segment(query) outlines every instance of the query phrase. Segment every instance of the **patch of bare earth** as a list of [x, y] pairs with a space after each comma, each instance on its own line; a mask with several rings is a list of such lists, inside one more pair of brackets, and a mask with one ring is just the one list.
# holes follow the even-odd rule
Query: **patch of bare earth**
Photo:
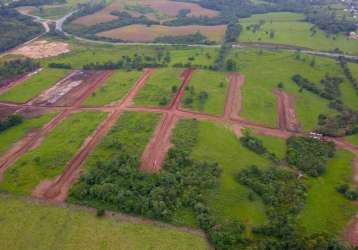
[[295, 132], [300, 131], [300, 127], [298, 121], [295, 111], [294, 106], [294, 97], [290, 95], [289, 95], [283, 91], [275, 88], [274, 92], [277, 97], [277, 102], [278, 118], [279, 128], [283, 130], [286, 130]]
[[53, 57], [70, 52], [69, 44], [68, 43], [60, 42], [51, 42], [44, 40], [40, 40], [42, 41], [35, 41], [29, 44], [19, 48], [10, 53], [14, 54], [21, 55], [34, 59], [38, 59], [50, 57]]

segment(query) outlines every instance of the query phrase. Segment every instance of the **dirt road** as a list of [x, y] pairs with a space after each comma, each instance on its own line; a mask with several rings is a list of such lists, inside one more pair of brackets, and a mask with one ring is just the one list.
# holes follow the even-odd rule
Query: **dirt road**
[[152, 68], [144, 71], [144, 75], [137, 81], [135, 85], [124, 99], [115, 106], [112, 111], [93, 134], [87, 139], [77, 153], [66, 165], [64, 173], [52, 181], [47, 180], [41, 183], [34, 189], [33, 194], [34, 197], [60, 202], [64, 202], [67, 197], [68, 192], [70, 188], [80, 175], [81, 167], [87, 157], [95, 148], [102, 139], [110, 130], [125, 110], [125, 106], [129, 105], [139, 90], [154, 71]]
[[241, 88], [245, 81], [245, 80], [244, 76], [238, 73], [230, 73], [229, 76], [229, 86], [225, 105], [224, 118], [227, 119], [234, 118], [238, 118], [242, 107], [242, 99]]
[[300, 126], [299, 126], [297, 117], [295, 112], [294, 103], [294, 97], [290, 95], [289, 95], [282, 90], [277, 89], [273, 89], [275, 90], [273, 91], [277, 98], [277, 106], [278, 120], [279, 128], [282, 130], [293, 131], [295, 132], [300, 131]]

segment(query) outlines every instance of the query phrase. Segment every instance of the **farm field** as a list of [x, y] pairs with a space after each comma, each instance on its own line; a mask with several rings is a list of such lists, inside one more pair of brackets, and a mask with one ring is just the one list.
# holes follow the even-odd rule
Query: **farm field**
[[347, 136], [346, 139], [347, 141], [353, 144], [358, 146], [358, 135], [353, 135], [351, 136]]
[[188, 86], [185, 91], [185, 94], [182, 100], [182, 106], [189, 109], [193, 110], [207, 113], [221, 115], [224, 111], [224, 107], [227, 93], [228, 85], [228, 75], [225, 73], [209, 71], [199, 70], [195, 71], [190, 81]]
[[185, 9], [190, 10], [189, 16], [200, 16], [213, 17], [219, 14], [217, 11], [212, 10], [203, 8], [195, 3], [175, 2], [167, 0], [138, 0], [134, 1], [126, 0], [115, 0], [110, 4], [96, 13], [81, 17], [77, 19], [72, 22], [73, 25], [81, 26], [85, 26], [89, 27], [97, 24], [111, 21], [119, 18], [111, 13], [114, 11], [126, 11], [134, 16], [138, 16], [143, 15], [152, 20], [166, 20], [171, 19], [176, 17], [180, 10]]
[[22, 138], [27, 134], [35, 130], [40, 128], [45, 124], [51, 120], [55, 115], [55, 113], [50, 113], [37, 117], [31, 118], [27, 118], [20, 124], [16, 126], [6, 130], [0, 133], [0, 142], [1, 140], [0, 149], [0, 156], [7, 150], [15, 143]]
[[299, 225], [306, 234], [319, 233], [325, 232], [334, 235], [342, 233], [345, 227], [358, 209], [354, 203], [349, 201], [336, 191], [337, 186], [342, 183], [353, 183], [352, 172], [352, 162], [355, 156], [351, 153], [346, 151], [338, 151], [335, 157], [330, 160], [326, 173], [321, 177], [317, 178], [311, 178], [306, 181], [309, 188], [307, 200], [305, 207], [299, 217]]
[[[327, 37], [323, 31], [319, 30], [314, 34], [312, 35], [311, 29], [314, 25], [303, 21], [304, 17], [303, 15], [283, 12], [284, 13], [273, 13], [254, 15], [252, 17], [240, 19], [240, 22], [243, 26], [243, 31], [240, 37], [240, 42], [259, 42], [277, 44], [282, 44], [308, 48], [319, 50], [330, 51], [338, 48], [345, 52], [353, 54], [358, 54], [358, 45], [356, 41], [349, 38], [343, 34]], [[247, 29], [251, 25], [259, 24], [260, 20], [264, 21], [260, 28], [256, 31]], [[272, 36], [272, 31], [274, 35]]]
[[82, 103], [82, 105], [97, 106], [109, 104], [119, 101], [124, 97], [133, 86], [143, 73], [139, 71], [116, 71], [106, 82]]
[[[329, 109], [327, 100], [319, 98], [307, 91], [300, 92], [298, 88], [291, 79], [293, 75], [300, 74], [304, 77], [318, 84], [326, 74], [344, 77], [339, 66], [334, 60], [328, 58], [316, 57], [301, 55], [298, 60], [295, 53], [287, 52], [275, 52], [255, 50], [237, 50], [229, 56], [238, 63], [238, 66], [246, 79], [245, 83], [242, 87], [243, 101], [243, 105], [241, 115], [250, 120], [272, 127], [277, 127], [277, 109], [276, 98], [272, 91], [281, 81], [284, 86], [284, 90], [295, 97], [295, 108], [300, 125], [305, 130], [310, 130], [316, 127], [318, 115], [322, 113], [329, 114], [334, 114], [335, 110]], [[341, 86], [342, 100], [352, 108], [357, 107], [357, 99], [352, 95], [353, 89], [345, 79]], [[312, 59], [315, 63], [315, 67], [311, 66]]]
[[187, 48], [183, 49], [180, 49], [170, 50], [170, 55], [171, 59], [170, 66], [174, 66], [178, 64], [185, 65], [196, 65], [211, 66], [214, 62], [218, 55], [218, 51], [217, 49], [195, 48]]
[[147, 81], [144, 86], [138, 93], [134, 100], [135, 105], [156, 106], [165, 106], [169, 105], [177, 92], [179, 88], [182, 81], [181, 78], [182, 69], [170, 68], [162, 68], [155, 71]]
[[67, 161], [71, 159], [84, 141], [96, 128], [106, 115], [104, 112], [81, 112], [72, 114], [55, 128], [36, 149], [31, 150], [19, 159], [5, 172], [3, 180], [0, 184], [0, 189], [20, 194], [30, 194], [37, 185], [42, 181], [51, 179], [62, 173]]
[[102, 32], [95, 34], [99, 37], [103, 37], [124, 40], [122, 41], [139, 42], [153, 42], [157, 38], [165, 36], [182, 36], [192, 34], [198, 32], [207, 37], [209, 41], [222, 42], [223, 40], [226, 28], [226, 25], [208, 26], [191, 25], [183, 26], [172, 27], [159, 25], [154, 25], [148, 26], [137, 24], [133, 24], [135, 25], [131, 25]]
[[12, 88], [0, 95], [0, 101], [7, 101], [11, 102], [24, 103], [28, 101], [53, 85], [58, 81], [66, 76], [69, 72], [68, 70], [58, 69], [52, 69], [46, 68], [26, 81]]
[[58, 248], [65, 249], [100, 249], [104, 248], [129, 249], [210, 249], [205, 238], [199, 235], [181, 230], [165, 225], [152, 224], [137, 218], [119, 215], [115, 215], [108, 218], [96, 218], [93, 212], [73, 206], [56, 206], [36, 201], [32, 201], [27, 199], [1, 194], [0, 197], [0, 209], [2, 224], [0, 231], [0, 245], [6, 249], [23, 249], [27, 248], [46, 249], [54, 249]]

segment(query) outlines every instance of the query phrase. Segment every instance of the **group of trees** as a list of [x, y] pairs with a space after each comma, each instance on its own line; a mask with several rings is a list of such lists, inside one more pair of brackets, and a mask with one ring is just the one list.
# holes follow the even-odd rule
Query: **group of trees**
[[18, 125], [22, 123], [24, 118], [18, 115], [12, 115], [3, 120], [0, 120], [0, 133], [10, 128]]
[[316, 177], [324, 174], [327, 164], [328, 159], [334, 156], [335, 152], [335, 146], [334, 142], [329, 142], [318, 140], [313, 138], [299, 137], [290, 137], [287, 141], [287, 159], [288, 163], [294, 166], [311, 176]]
[[72, 69], [72, 65], [68, 63], [49, 63], [48, 67], [52, 68], [67, 69]]
[[15, 77], [17, 77], [29, 72], [31, 72], [37, 70], [40, 66], [40, 64], [30, 59], [17, 59], [15, 60], [6, 61], [2, 64], [0, 64], [0, 87], [2, 84], [6, 84], [8, 80], [12, 80]]
[[187, 86], [185, 90], [187, 94], [187, 95], [184, 99], [184, 105], [187, 107], [192, 107], [193, 102], [194, 104], [195, 99], [197, 99], [199, 104], [199, 109], [202, 111], [206, 102], [209, 97], [209, 95], [207, 91], [200, 91], [198, 94], [195, 90], [194, 86]]
[[318, 27], [322, 30], [330, 34], [336, 34], [342, 32], [346, 32], [346, 33], [357, 30], [356, 22], [346, 19], [346, 17], [338, 18], [334, 12], [329, 12], [329, 11], [325, 9], [313, 8], [307, 8], [305, 12], [306, 17], [306, 21], [310, 22]]
[[339, 77], [332, 77], [328, 75], [325, 76], [320, 82], [324, 87], [323, 89], [318, 86], [314, 83], [305, 78], [298, 74], [297, 74], [292, 77], [292, 80], [302, 89], [303, 89], [307, 90], [323, 98], [327, 99], [331, 101], [334, 100], [338, 100], [340, 95], [339, 85], [342, 83], [343, 79]]
[[178, 44], [205, 44], [207, 45], [214, 44], [214, 42], [210, 41], [207, 37], [198, 32], [195, 33], [186, 35], [172, 36], [165, 36], [157, 37], [154, 41], [154, 43], [159, 43]]
[[258, 138], [251, 135], [250, 132], [246, 131], [245, 131], [243, 136], [241, 138], [240, 136], [240, 141], [243, 146], [254, 152], [267, 158], [275, 163], [278, 163], [279, 161], [277, 157], [274, 153], [269, 152], [263, 144], [261, 140]]
[[317, 130], [321, 133], [326, 135], [333, 136], [345, 136], [352, 135], [358, 133], [358, 112], [344, 107], [341, 103], [333, 102], [329, 105], [338, 107], [339, 113], [333, 116], [329, 116], [322, 114], [319, 115], [319, 119], [318, 124], [319, 126]]
[[0, 7], [0, 53], [9, 49], [16, 47], [16, 46], [25, 42], [37, 36], [43, 32], [43, 28], [41, 24], [34, 22], [31, 17], [25, 16], [19, 13], [14, 9], [6, 7]]
[[64, 4], [68, 1], [64, 0], [19, 0], [17, 1], [11, 1], [11, 2], [8, 6], [8, 7], [15, 8], [23, 6], [38, 6], [45, 5], [60, 4]]
[[348, 80], [351, 84], [354, 89], [355, 89], [357, 94], [358, 94], [358, 83], [356, 77], [355, 79], [351, 71], [345, 58], [343, 57], [339, 57], [338, 60], [343, 72]]
[[156, 57], [147, 56], [143, 56], [136, 54], [132, 57], [128, 56], [124, 56], [119, 60], [114, 62], [110, 61], [103, 63], [92, 63], [84, 65], [83, 68], [85, 70], [95, 70], [114, 69], [137, 70], [141, 70], [147, 67], [163, 67], [167, 66], [171, 59], [169, 53], [163, 54], [159, 51]]
[[241, 171], [237, 177], [238, 182], [252, 189], [262, 200], [266, 206], [266, 212], [269, 220], [267, 224], [254, 228], [252, 232], [258, 236], [251, 249], [270, 249], [274, 250], [285, 249], [300, 249], [304, 250], [319, 249], [331, 249], [344, 250], [350, 248], [338, 241], [333, 237], [326, 234], [315, 234], [308, 236], [304, 236], [297, 229], [297, 216], [305, 204], [307, 193], [307, 188], [304, 183], [297, 176], [294, 172], [283, 168], [275, 167], [267, 169], [262, 169], [256, 166], [251, 166], [246, 169]]

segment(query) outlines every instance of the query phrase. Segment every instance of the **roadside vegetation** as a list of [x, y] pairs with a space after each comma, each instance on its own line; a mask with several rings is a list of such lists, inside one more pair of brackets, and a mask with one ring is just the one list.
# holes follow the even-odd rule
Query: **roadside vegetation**
[[209, 71], [203, 70], [199, 70], [194, 72], [192, 77], [188, 85], [185, 90], [185, 94], [182, 100], [182, 106], [189, 109], [202, 112], [214, 114], [223, 114], [227, 92], [228, 86], [228, 77], [225, 73], [219, 72]]
[[104, 118], [106, 114], [101, 112], [83, 112], [73, 114], [57, 126], [44, 140], [36, 149], [31, 150], [25, 154], [19, 159], [5, 172], [3, 181], [0, 184], [0, 190], [13, 192], [19, 194], [31, 194], [32, 190], [42, 181], [54, 178], [55, 177], [62, 173], [66, 164], [74, 155], [88, 136], [92, 133]]
[[32, 72], [36, 70], [40, 67], [39, 63], [34, 62], [33, 60], [27, 59], [22, 60], [20, 59], [17, 59], [13, 60], [6, 61], [2, 64], [0, 64], [0, 86], [7, 83], [7, 82], [17, 78], [27, 73]]
[[68, 70], [58, 69], [53, 69], [45, 68], [40, 72], [24, 82], [8, 90], [0, 95], [0, 101], [6, 101], [13, 102], [24, 103], [28, 101], [34, 97], [39, 95], [43, 91], [47, 89], [61, 79], [65, 77], [69, 72]]
[[156, 70], [150, 77], [146, 82], [142, 89], [138, 93], [134, 100], [135, 105], [158, 106], [166, 106], [170, 104], [178, 91], [180, 86], [182, 82], [181, 76], [182, 70], [175, 68], [161, 68]]
[[131, 89], [143, 73], [139, 71], [116, 71], [109, 79], [94, 92], [81, 104], [84, 105], [94, 105], [94, 106], [110, 104], [117, 101], [120, 101], [128, 92]]

